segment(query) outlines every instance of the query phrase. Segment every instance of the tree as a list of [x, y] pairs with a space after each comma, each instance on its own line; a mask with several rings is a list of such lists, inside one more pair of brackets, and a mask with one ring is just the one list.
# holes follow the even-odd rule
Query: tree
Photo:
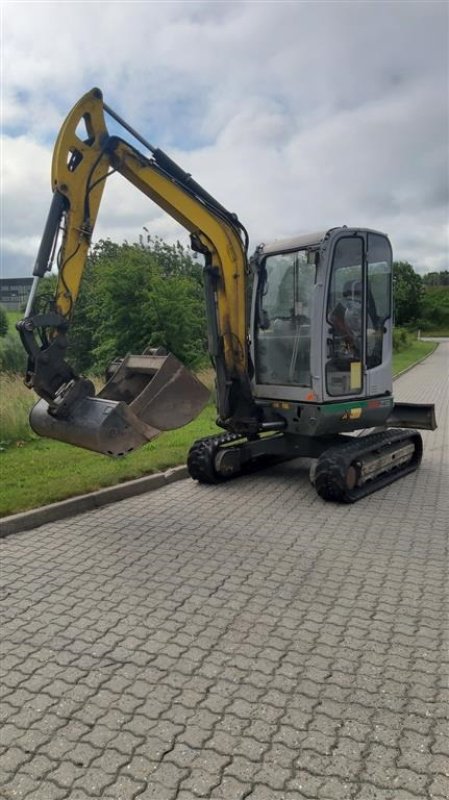
[[449, 270], [437, 272], [430, 272], [424, 275], [423, 276], [423, 282], [425, 286], [449, 286]]
[[8, 331], [8, 320], [7, 315], [5, 310], [1, 305], [0, 308], [0, 337], [4, 337], [7, 333]]
[[425, 330], [434, 330], [449, 331], [449, 285], [437, 285], [435, 286], [427, 286], [425, 292], [423, 300], [422, 315], [420, 322], [421, 327]]
[[411, 264], [407, 262], [393, 262], [393, 288], [395, 319], [395, 324], [398, 326], [412, 324], [418, 320], [421, 314], [423, 298], [423, 283], [421, 278], [414, 270]]
[[[101, 374], [115, 357], [122, 357], [131, 352], [139, 353], [149, 346], [163, 346], [188, 366], [196, 368], [207, 362], [207, 338], [204, 296], [201, 267], [181, 244], [169, 245], [158, 239], [149, 237], [134, 244], [125, 242], [120, 245], [108, 240], [100, 240], [92, 249], [86, 263], [68, 335], [69, 345], [67, 360], [77, 372]], [[48, 309], [55, 294], [56, 279], [53, 275], [50, 280], [40, 282], [37, 308], [40, 312]]]
[[130, 352], [139, 353], [148, 346], [163, 346], [188, 366], [197, 367], [206, 360], [206, 330], [204, 300], [200, 265], [195, 262], [181, 244], [170, 245], [149, 236], [144, 244], [142, 237], [139, 243], [118, 245], [108, 240], [99, 242], [94, 248], [87, 262], [69, 336], [70, 342], [69, 362], [80, 372], [102, 372], [114, 357], [123, 356]]

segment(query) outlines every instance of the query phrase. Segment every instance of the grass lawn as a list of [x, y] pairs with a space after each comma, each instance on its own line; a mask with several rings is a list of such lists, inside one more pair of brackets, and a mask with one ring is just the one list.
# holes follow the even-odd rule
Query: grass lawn
[[19, 311], [7, 311], [6, 313], [8, 321], [9, 327], [9, 329], [15, 329], [15, 323], [24, 317], [24, 313]]
[[396, 375], [435, 350], [438, 343], [420, 341], [416, 340], [412, 344], [404, 350], [394, 354], [393, 357], [393, 374]]
[[188, 450], [193, 441], [218, 430], [215, 424], [216, 412], [214, 405], [208, 405], [196, 420], [181, 429], [164, 433], [159, 437], [123, 459], [114, 459], [48, 439], [39, 439], [9, 447], [0, 453], [0, 471], [2, 488], [0, 502], [0, 517], [29, 509], [108, 486], [185, 463]]
[[[0, 516], [16, 513], [115, 484], [185, 463], [188, 450], [193, 441], [218, 430], [215, 424], [216, 410], [211, 403], [195, 421], [181, 429], [165, 433], [155, 440], [123, 459], [112, 459], [61, 443], [44, 439], [21, 440], [8, 446], [0, 453], [0, 470], [2, 490], [0, 500]], [[395, 375], [422, 358], [436, 347], [435, 343], [415, 341], [412, 346], [394, 356], [393, 367]], [[29, 403], [33, 398], [26, 388], [10, 387], [8, 391], [15, 400], [4, 405], [5, 416], [12, 408], [18, 408], [21, 403]], [[14, 418], [8, 421], [8, 429], [13, 430]], [[17, 421], [17, 432], [24, 430]], [[25, 413], [24, 409], [19, 416], [21, 420]]]

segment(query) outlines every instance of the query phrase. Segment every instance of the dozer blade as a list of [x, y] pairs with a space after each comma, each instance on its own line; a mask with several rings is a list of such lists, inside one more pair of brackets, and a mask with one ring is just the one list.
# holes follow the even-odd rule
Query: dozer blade
[[409, 428], [434, 431], [437, 427], [435, 413], [435, 406], [432, 404], [416, 404], [395, 402], [392, 410], [385, 423], [389, 427]]
[[209, 399], [209, 390], [172, 355], [164, 356], [128, 355], [121, 363], [97, 397], [85, 397], [75, 402], [65, 417], [57, 417], [49, 413], [49, 405], [42, 399], [33, 408], [30, 414], [30, 425], [37, 434], [111, 456], [122, 456], [134, 450], [157, 436], [162, 431], [184, 426], [198, 415]]

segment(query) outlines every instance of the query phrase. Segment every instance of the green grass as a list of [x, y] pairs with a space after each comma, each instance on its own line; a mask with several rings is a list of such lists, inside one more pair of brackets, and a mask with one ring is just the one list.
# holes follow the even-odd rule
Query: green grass
[[449, 337], [449, 328], [440, 328], [442, 329], [421, 330], [421, 337]]
[[[0, 500], [0, 517], [26, 510], [108, 486], [185, 463], [188, 450], [193, 441], [218, 430], [215, 424], [216, 409], [211, 403], [195, 421], [181, 429], [162, 434], [160, 437], [124, 459], [113, 459], [50, 440], [35, 438], [27, 423], [28, 409], [34, 401], [33, 395], [23, 385], [19, 377], [3, 375], [0, 396], [0, 408], [3, 429], [4, 449], [0, 454], [0, 471], [2, 488]], [[393, 369], [396, 374], [422, 358], [436, 347], [435, 343], [415, 341], [409, 348], [393, 356]], [[211, 375], [199, 376], [211, 386]]]
[[393, 375], [396, 375], [435, 350], [438, 343], [418, 341], [416, 339], [409, 347], [393, 355]]
[[7, 315], [9, 327], [11, 329], [15, 329], [15, 323], [24, 317], [24, 313], [19, 311], [7, 311], [6, 313]]
[[35, 395], [25, 386], [23, 380], [15, 374], [0, 372], [0, 448], [4, 448], [13, 442], [27, 441], [35, 437], [28, 423], [29, 412], [36, 399]]
[[165, 433], [124, 459], [114, 459], [50, 440], [40, 439], [10, 447], [0, 453], [0, 468], [2, 487], [0, 502], [0, 517], [88, 492], [185, 463], [188, 450], [193, 441], [218, 430], [215, 424], [216, 412], [214, 405], [209, 405], [196, 420], [181, 429]]

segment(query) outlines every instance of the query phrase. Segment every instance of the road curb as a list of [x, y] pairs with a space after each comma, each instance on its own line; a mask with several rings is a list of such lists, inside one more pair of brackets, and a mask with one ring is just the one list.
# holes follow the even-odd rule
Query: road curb
[[183, 465], [163, 472], [150, 475], [134, 480], [128, 481], [87, 494], [81, 495], [35, 509], [6, 517], [0, 520], [0, 538], [53, 522], [88, 511], [131, 497], [161, 488], [174, 482], [188, 477], [187, 467]]

